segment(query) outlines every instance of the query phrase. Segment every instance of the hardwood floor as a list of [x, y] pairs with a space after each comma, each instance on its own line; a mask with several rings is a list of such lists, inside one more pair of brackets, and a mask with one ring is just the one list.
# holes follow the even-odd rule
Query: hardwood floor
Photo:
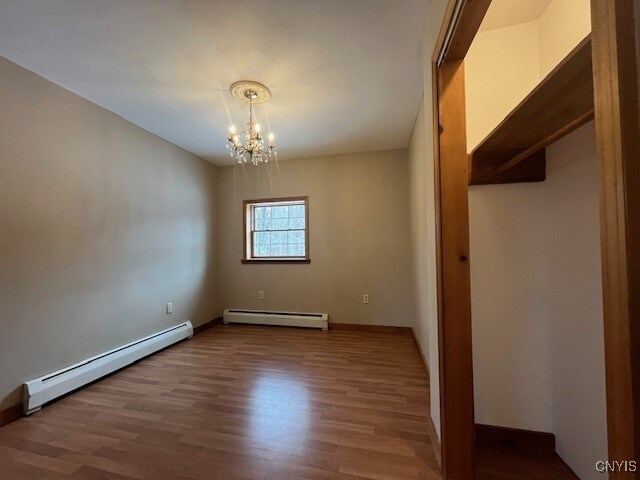
[[65, 398], [35, 414], [0, 428], [0, 479], [202, 479], [213, 480], [254, 479], [271, 480], [440, 479], [429, 435], [428, 419], [429, 395], [427, 374], [411, 335], [338, 331], [327, 332], [273, 327], [218, 326], [157, 354]]
[[476, 447], [476, 480], [580, 480], [561, 459], [557, 454], [551, 454], [540, 452], [531, 452], [514, 449], [508, 446], [485, 445]]

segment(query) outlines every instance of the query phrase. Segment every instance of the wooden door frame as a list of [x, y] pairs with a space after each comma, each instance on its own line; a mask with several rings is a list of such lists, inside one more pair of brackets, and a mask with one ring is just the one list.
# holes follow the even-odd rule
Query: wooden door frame
[[[596, 133], [599, 164], [601, 245], [602, 259], [608, 442], [609, 460], [634, 460], [640, 463], [640, 106], [638, 77], [640, 34], [640, 7], [632, 0], [591, 0], [592, 32]], [[610, 473], [610, 479], [640, 479], [640, 471], [633, 473]]]
[[[478, 0], [462, 2], [449, 0], [432, 57], [434, 140], [434, 166], [436, 218], [436, 251], [438, 306], [438, 324], [441, 436], [441, 466], [444, 479], [463, 480], [474, 478], [475, 466], [475, 427], [474, 412], [469, 247], [468, 186], [468, 156], [467, 151], [464, 70], [464, 58], [477, 32], [491, 0]], [[445, 44], [449, 45], [446, 55], [442, 55]]]
[[471, 322], [469, 247], [468, 187], [465, 114], [464, 77], [464, 65], [462, 60], [447, 60], [438, 67], [436, 72], [438, 99], [438, 148], [436, 185], [439, 225], [437, 233], [438, 282], [439, 308], [438, 334], [439, 344], [445, 346], [439, 350], [440, 378], [441, 429], [441, 466], [446, 479], [473, 479], [475, 438], [474, 428], [473, 373]]
[[[605, 341], [608, 445], [609, 460], [640, 460], [640, 88], [637, 69], [640, 62], [640, 7], [632, 0], [591, 0], [596, 131], [599, 162], [602, 269]], [[467, 168], [464, 98], [464, 59], [492, 0], [449, 0], [432, 57], [436, 231], [441, 423], [441, 465], [445, 480], [473, 479], [475, 463], [471, 318]], [[613, 472], [610, 479], [640, 479], [640, 469], [636, 473]], [[444, 59], [441, 54], [450, 32], [452, 38]]]

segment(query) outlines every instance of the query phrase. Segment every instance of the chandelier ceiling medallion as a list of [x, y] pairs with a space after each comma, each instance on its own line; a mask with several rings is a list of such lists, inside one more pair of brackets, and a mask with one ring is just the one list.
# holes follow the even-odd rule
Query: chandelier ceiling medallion
[[271, 91], [265, 86], [255, 81], [239, 81], [231, 84], [230, 91], [233, 97], [249, 106], [249, 118], [246, 131], [238, 132], [234, 124], [230, 128], [226, 146], [231, 155], [238, 163], [243, 164], [251, 162], [255, 165], [275, 159], [277, 154], [274, 134], [270, 132], [268, 136], [269, 145], [265, 147], [260, 124], [253, 121], [253, 106], [267, 102], [271, 96]]

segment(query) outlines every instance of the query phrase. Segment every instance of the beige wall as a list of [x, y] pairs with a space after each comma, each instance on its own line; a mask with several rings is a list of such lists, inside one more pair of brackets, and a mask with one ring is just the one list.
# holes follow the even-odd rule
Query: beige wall
[[592, 122], [547, 148], [548, 178], [545, 183], [546, 210], [553, 213], [547, 219], [549, 252], [546, 258], [548, 267], [545, 294], [549, 312], [549, 341], [553, 427], [557, 451], [582, 480], [601, 479], [603, 475], [593, 471], [594, 459], [607, 458], [606, 406], [603, 320], [599, 217], [598, 170], [594, 123]]
[[408, 149], [409, 166], [410, 217], [412, 236], [412, 259], [414, 271], [416, 298], [416, 313], [414, 327], [416, 338], [428, 362], [430, 377], [430, 413], [438, 437], [441, 430], [440, 411], [439, 361], [438, 338], [436, 254], [434, 151], [433, 135], [432, 56], [448, 0], [431, 0], [428, 13], [422, 42], [423, 56], [423, 98], [414, 126]]
[[[593, 468], [594, 459], [606, 458], [606, 429], [597, 174], [597, 162], [593, 124], [588, 124], [547, 149], [547, 181], [538, 183], [470, 187], [471, 268], [476, 422], [556, 433], [558, 453], [582, 479], [602, 478]], [[466, 61], [468, 130], [469, 150], [529, 92], [521, 92], [508, 84], [515, 76], [525, 85], [537, 84], [589, 31], [589, 1], [553, 0], [538, 21], [480, 33]], [[537, 30], [538, 46], [534, 48], [522, 39], [534, 37], [532, 23]], [[501, 114], [496, 117], [489, 109], [491, 105]]]
[[[253, 167], [232, 166], [221, 168], [219, 176], [220, 211], [220, 297], [221, 307], [330, 313], [330, 322], [411, 326], [414, 318], [414, 306], [408, 205], [407, 158], [406, 149], [290, 160]], [[310, 264], [270, 265], [241, 264], [242, 250], [242, 201], [248, 199], [295, 196], [309, 196], [310, 242]], [[362, 293], [370, 293], [371, 304], [362, 304]], [[265, 291], [265, 299], [258, 300], [258, 290]]]
[[590, 0], [552, 0], [538, 20], [540, 45], [539, 51], [540, 77], [543, 78], [591, 32]]
[[431, 272], [435, 273], [435, 256], [430, 255], [429, 242], [430, 230], [433, 230], [433, 224], [428, 223], [434, 202], [429, 203], [427, 186], [429, 174], [427, 170], [425, 121], [424, 102], [421, 102], [408, 147], [409, 205], [412, 247], [412, 262], [416, 303], [416, 315], [414, 327], [414, 332], [419, 341], [427, 362], [431, 363], [428, 357], [429, 347], [429, 318], [437, 313], [437, 300], [435, 292], [435, 277], [432, 284]]
[[[188, 319], [198, 325], [219, 315], [216, 293], [216, 266], [213, 256], [216, 212], [215, 197], [216, 167], [58, 86], [0, 57], [0, 310], [0, 408], [19, 403], [22, 382]], [[164, 315], [165, 302], [173, 302], [174, 314]]]
[[431, 116], [427, 117], [425, 110], [425, 102], [431, 103], [431, 97], [422, 100], [414, 126], [408, 149], [409, 168], [410, 216], [412, 239], [412, 258], [416, 304], [416, 311], [414, 333], [429, 366], [430, 376], [431, 413], [438, 435], [440, 426], [439, 410], [439, 371], [437, 319], [437, 283], [436, 272], [434, 179], [433, 150], [433, 136], [426, 130], [432, 126]]
[[550, 247], [545, 241], [547, 217], [544, 182], [487, 186], [471, 186], [469, 190], [473, 346], [475, 409], [477, 423], [548, 432], [552, 431], [549, 355], [549, 317], [546, 267]]
[[524, 23], [499, 29], [482, 31], [478, 33], [465, 59], [465, 86], [467, 117], [467, 144], [469, 152], [473, 150], [539, 82], [539, 52], [538, 21]]

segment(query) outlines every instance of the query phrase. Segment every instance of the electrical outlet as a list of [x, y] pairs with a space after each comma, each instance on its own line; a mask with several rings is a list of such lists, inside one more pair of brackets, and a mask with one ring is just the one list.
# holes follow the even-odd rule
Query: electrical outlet
[[166, 306], [166, 314], [172, 314], [173, 312], [173, 307], [172, 303], [167, 303]]
[[263, 298], [264, 300], [264, 291], [260, 290], [258, 293], [258, 299], [262, 300]]
[[364, 304], [369, 304], [370, 302], [370, 297], [368, 293], [366, 293], [362, 295], [362, 300]]

